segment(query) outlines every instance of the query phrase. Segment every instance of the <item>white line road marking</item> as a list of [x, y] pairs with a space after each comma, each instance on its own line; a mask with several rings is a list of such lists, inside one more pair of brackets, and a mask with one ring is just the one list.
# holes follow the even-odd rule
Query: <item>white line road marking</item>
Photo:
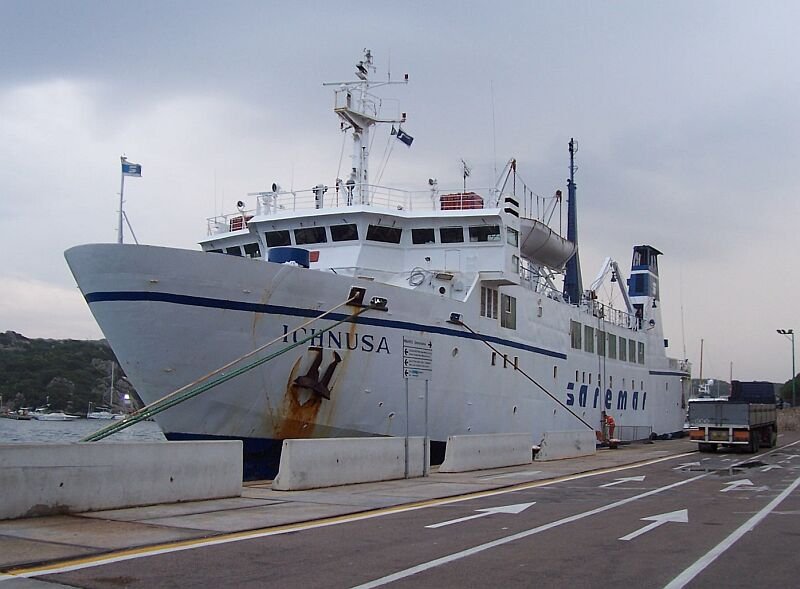
[[762, 468], [760, 472], [766, 472], [773, 469], [779, 469], [784, 468], [779, 465], [775, 464], [770, 464], [772, 465], [767, 465]]
[[612, 482], [601, 485], [597, 488], [606, 488], [618, 485], [627, 482], [631, 482], [635, 481], [637, 482], [641, 482], [645, 480], [645, 475], [640, 475], [640, 476], [620, 478]]
[[523, 477], [536, 474], [543, 472], [539, 470], [531, 470], [529, 471], [522, 471], [502, 474], [498, 475], [494, 475], [486, 476], [479, 477], [480, 480], [490, 480], [506, 478], [512, 478]]
[[653, 522], [619, 539], [623, 541], [629, 541], [655, 528], [668, 522], [688, 523], [688, 510], [686, 509], [680, 510], [643, 518], [640, 519], [643, 521], [650, 521]]
[[512, 542], [576, 521], [619, 507], [643, 498], [648, 497], [684, 485], [706, 477], [708, 472], [688, 479], [649, 491], [581, 513], [566, 517], [556, 521], [536, 527], [510, 536], [486, 543], [421, 564], [368, 582], [353, 588], [354, 589], [370, 589], [381, 586], [454, 561]]
[[664, 589], [681, 589], [705, 569], [745, 534], [753, 529], [788, 496], [800, 485], [800, 476], [795, 481], [768, 504], [720, 543], [672, 580]]
[[518, 514], [536, 503], [534, 502], [530, 502], [528, 503], [524, 503], [484, 509], [478, 509], [476, 514], [456, 519], [425, 526], [432, 529], [441, 527], [495, 514], [499, 513], [512, 514]]
[[672, 469], [674, 470], [683, 469], [694, 466], [700, 466], [700, 462], [688, 462], [690, 463], [685, 463], [677, 466]]

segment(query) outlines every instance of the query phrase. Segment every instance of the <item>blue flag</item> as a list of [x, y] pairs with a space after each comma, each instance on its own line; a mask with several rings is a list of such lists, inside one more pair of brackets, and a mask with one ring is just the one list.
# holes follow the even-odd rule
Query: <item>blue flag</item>
[[142, 166], [140, 164], [136, 164], [129, 162], [124, 158], [121, 158], [122, 170], [123, 176], [141, 177]]
[[395, 137], [406, 145], [410, 147], [414, 139], [414, 138], [405, 132], [401, 129], [398, 129]]

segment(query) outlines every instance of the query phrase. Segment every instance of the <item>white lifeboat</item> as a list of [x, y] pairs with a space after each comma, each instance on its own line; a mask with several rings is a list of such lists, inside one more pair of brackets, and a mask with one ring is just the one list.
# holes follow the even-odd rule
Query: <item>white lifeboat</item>
[[565, 239], [545, 224], [535, 219], [520, 217], [520, 244], [521, 254], [532, 261], [554, 269], [563, 269], [567, 262], [576, 252], [577, 248], [576, 244]]

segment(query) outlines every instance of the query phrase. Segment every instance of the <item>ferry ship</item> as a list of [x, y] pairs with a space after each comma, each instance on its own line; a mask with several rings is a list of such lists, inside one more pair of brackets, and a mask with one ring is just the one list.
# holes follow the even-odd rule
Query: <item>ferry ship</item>
[[[521, 181], [515, 160], [509, 160], [497, 185], [482, 192], [467, 187], [467, 165], [462, 186], [444, 191], [432, 177], [421, 191], [371, 184], [369, 161], [372, 135], [378, 125], [391, 126], [391, 136], [410, 146], [405, 113], [383, 114], [377, 88], [409, 80], [375, 82], [372, 54], [367, 50], [352, 81], [334, 83], [334, 111], [353, 146], [350, 177], [302, 190], [283, 191], [278, 183], [247, 197], [256, 201], [252, 210], [240, 201], [234, 214], [212, 217], [199, 251], [129, 244], [91, 244], [69, 248], [64, 256], [92, 313], [141, 398], [149, 404], [225, 365], [235, 366], [253, 353], [268, 360], [155, 416], [167, 439], [243, 439], [246, 478], [270, 476], [283, 438], [428, 435], [434, 462], [451, 434], [528, 432], [534, 445], [549, 431], [601, 430], [602, 411], [614, 417], [618, 439], [640, 439], [682, 431], [690, 376], [688, 362], [667, 357], [661, 315], [658, 260], [661, 252], [649, 245], [635, 245], [627, 282], [617, 262], [608, 258], [591, 287], [583, 288], [577, 241], [575, 142], [570, 140], [566, 237], [548, 223], [563, 202], [560, 194], [541, 200]], [[622, 300], [621, 309], [607, 304], [598, 294], [611, 286]]]

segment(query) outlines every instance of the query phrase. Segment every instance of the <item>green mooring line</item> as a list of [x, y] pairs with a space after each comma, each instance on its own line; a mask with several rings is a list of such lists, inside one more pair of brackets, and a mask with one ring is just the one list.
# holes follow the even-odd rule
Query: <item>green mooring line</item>
[[159, 400], [118, 422], [109, 425], [81, 439], [80, 442], [92, 442], [101, 440], [144, 420], [148, 419], [165, 410], [214, 388], [219, 385], [277, 357], [313, 339], [345, 322], [351, 321], [370, 307], [365, 307], [360, 309], [355, 313], [324, 328], [270, 355], [252, 362], [225, 374], [192, 388], [173, 398]]

